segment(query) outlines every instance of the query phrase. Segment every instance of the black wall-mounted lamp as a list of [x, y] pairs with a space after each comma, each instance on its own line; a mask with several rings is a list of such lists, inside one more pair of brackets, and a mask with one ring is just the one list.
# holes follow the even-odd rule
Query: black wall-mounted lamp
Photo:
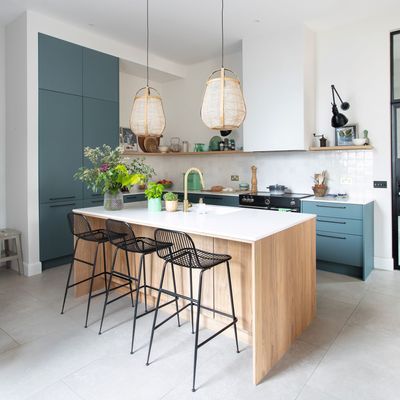
[[350, 108], [350, 104], [347, 102], [343, 102], [341, 98], [334, 85], [331, 85], [332, 95], [332, 111], [333, 115], [331, 121], [331, 126], [336, 128], [338, 127], [342, 127], [346, 125], [348, 121], [347, 117], [343, 114], [339, 113], [335, 100], [335, 92], [338, 97], [341, 103], [341, 106], [340, 106], [342, 110], [347, 110]]

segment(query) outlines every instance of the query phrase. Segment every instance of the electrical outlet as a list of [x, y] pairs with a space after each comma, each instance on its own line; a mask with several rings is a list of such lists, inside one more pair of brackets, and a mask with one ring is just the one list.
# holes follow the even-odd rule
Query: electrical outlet
[[239, 175], [231, 175], [231, 181], [239, 181]]
[[387, 188], [387, 181], [374, 181], [373, 183], [373, 187], [376, 188]]

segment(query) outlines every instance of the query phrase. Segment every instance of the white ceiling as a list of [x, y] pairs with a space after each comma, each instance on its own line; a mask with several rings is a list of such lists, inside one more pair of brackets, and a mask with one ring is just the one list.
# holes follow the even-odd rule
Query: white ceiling
[[[236, 46], [241, 39], [251, 32], [261, 30], [285, 29], [295, 24], [306, 23], [316, 29], [324, 29], [355, 20], [389, 12], [400, 12], [400, 0], [245, 0], [225, 0], [225, 30], [227, 51]], [[217, 56], [220, 50], [220, 0], [150, 0], [151, 52], [170, 60], [184, 64], [190, 64]], [[145, 20], [146, 0], [0, 0], [0, 24], [6, 25], [27, 9], [43, 13], [95, 31], [138, 47], [145, 48]]]

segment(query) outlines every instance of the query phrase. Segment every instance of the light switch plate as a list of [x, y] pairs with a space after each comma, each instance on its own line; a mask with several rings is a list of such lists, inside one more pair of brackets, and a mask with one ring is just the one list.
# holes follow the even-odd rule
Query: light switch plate
[[387, 188], [387, 181], [374, 181], [373, 183], [373, 187], [376, 188]]
[[239, 175], [231, 175], [231, 181], [239, 181]]

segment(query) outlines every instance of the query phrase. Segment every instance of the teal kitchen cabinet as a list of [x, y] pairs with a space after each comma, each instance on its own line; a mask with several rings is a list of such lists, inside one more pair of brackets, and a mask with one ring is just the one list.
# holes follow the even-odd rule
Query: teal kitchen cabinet
[[144, 193], [138, 193], [136, 194], [128, 194], [124, 195], [124, 203], [130, 203], [134, 202], [145, 201], [146, 199]]
[[[83, 98], [83, 147], [96, 147], [107, 144], [113, 148], [118, 147], [119, 137], [119, 103], [115, 102], [84, 97]], [[102, 197], [102, 194], [96, 194], [84, 187], [84, 198], [91, 198]], [[90, 165], [90, 161], [84, 158], [84, 165]]]
[[38, 38], [39, 56], [38, 70], [39, 92], [39, 189], [40, 211], [40, 258], [45, 268], [63, 264], [72, 253], [72, 237], [68, 229], [66, 216], [69, 211], [84, 206], [97, 206], [103, 203], [102, 195], [95, 195], [84, 188], [81, 182], [73, 179], [73, 175], [83, 164], [83, 146], [95, 147], [104, 144], [116, 147], [119, 141], [119, 64], [118, 58], [73, 44], [47, 35], [39, 34]]
[[[202, 198], [205, 204], [225, 206], [229, 206], [238, 207], [239, 205], [239, 196], [221, 195], [217, 195], [205, 193], [192, 193], [194, 192], [188, 194], [189, 203], [190, 202], [194, 204], [199, 203], [200, 198]], [[179, 201], [183, 201], [184, 196], [183, 192], [177, 192], [178, 194]]]
[[83, 86], [82, 72], [83, 64], [83, 47], [58, 39], [40, 33], [38, 40], [39, 64], [39, 88], [66, 93], [78, 95], [82, 96]]
[[83, 96], [117, 102], [119, 101], [119, 58], [87, 48], [83, 48]]
[[82, 97], [40, 89], [39, 94], [39, 192], [40, 204], [54, 201], [82, 199], [82, 183], [73, 179], [73, 175], [82, 164]]
[[317, 215], [317, 226], [316, 239], [317, 247], [316, 251], [317, 255], [317, 268], [324, 270], [359, 277], [365, 281], [373, 268], [374, 246], [374, 225], [373, 221], [374, 215], [374, 202], [369, 202], [362, 204], [354, 204], [343, 202], [302, 200], [302, 212]]
[[[76, 208], [82, 208], [82, 200], [78, 200], [76, 201], [66, 201], [43, 204], [40, 205], [40, 257], [44, 268], [56, 265], [63, 264], [65, 259], [69, 257], [73, 251], [73, 238], [71, 234], [67, 219], [67, 214]], [[58, 259], [60, 263], [56, 263]]]

